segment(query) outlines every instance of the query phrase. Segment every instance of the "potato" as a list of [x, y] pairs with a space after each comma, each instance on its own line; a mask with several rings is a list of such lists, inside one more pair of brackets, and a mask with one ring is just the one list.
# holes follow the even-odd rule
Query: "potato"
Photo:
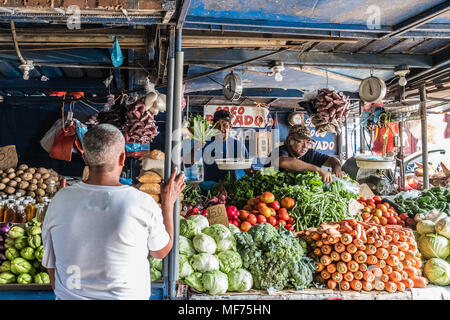
[[0, 183], [0, 190], [4, 190], [6, 188], [6, 184], [2, 183]]
[[43, 183], [44, 181], [42, 178], [40, 179], [38, 179], [38, 185]]
[[33, 179], [29, 182], [32, 184], [36, 184], [37, 185], [38, 184], [38, 180], [37, 179]]
[[33, 176], [34, 178], [38, 180], [42, 178], [42, 175], [39, 173], [35, 173]]
[[2, 174], [4, 172], [1, 168], [0, 170], [0, 174]]
[[45, 190], [47, 189], [47, 185], [43, 183], [39, 183], [41, 184], [38, 184], [38, 188]]
[[19, 183], [23, 180], [21, 178], [17, 176], [17, 178], [16, 176], [13, 180]]
[[45, 191], [43, 189], [39, 188], [38, 189], [37, 188], [35, 192], [38, 196], [42, 196], [41, 197], [45, 196]]
[[29, 188], [27, 189], [30, 191], [34, 191], [38, 189], [38, 188], [37, 184], [30, 184]]
[[12, 179], [16, 177], [16, 175], [13, 171], [13, 173], [9, 173], [7, 177], [10, 179]]
[[19, 176], [23, 174], [24, 172], [24, 170], [18, 170], [15, 172], [17, 176]]
[[0, 173], [0, 177], [3, 178], [7, 177], [7, 173], [2, 173], [1, 175]]
[[20, 170], [27, 170], [28, 168], [29, 167], [25, 164], [20, 164], [22, 165], [19, 165], [17, 169]]
[[36, 172], [35, 168], [29, 168], [25, 171], [28, 173], [34, 174]]
[[43, 180], [50, 178], [50, 174], [48, 173], [46, 173], [42, 175], [42, 179], [45, 179]]
[[14, 168], [10, 168], [6, 170], [6, 173], [11, 174], [9, 173], [14, 173], [15, 171], [15, 169]]
[[5, 190], [6, 193], [10, 195], [15, 193], [15, 188], [11, 187], [7, 187]]
[[16, 181], [12, 180], [10, 180], [7, 185], [11, 187], [16, 187], [18, 183]]
[[25, 190], [30, 186], [29, 182], [25, 181], [22, 181], [21, 183], [20, 181], [19, 188]]
[[45, 168], [42, 167], [38, 169], [37, 172], [41, 174], [45, 174], [48, 173], [48, 170]]
[[21, 189], [17, 189], [16, 192], [16, 193], [20, 193], [22, 195], [20, 196], [25, 196], [26, 195], [26, 191]]
[[22, 180], [29, 181], [33, 179], [33, 174], [28, 172], [26, 173], [24, 173], [21, 177]]
[[35, 192], [31, 191], [28, 191], [26, 195], [29, 196], [33, 197], [34, 199], [36, 196]]
[[10, 179], [6, 177], [0, 180], [1, 183], [7, 184], [10, 180]]

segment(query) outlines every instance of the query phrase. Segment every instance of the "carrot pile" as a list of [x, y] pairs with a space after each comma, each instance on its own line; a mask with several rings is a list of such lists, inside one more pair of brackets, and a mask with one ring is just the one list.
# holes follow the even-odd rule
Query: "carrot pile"
[[316, 260], [317, 281], [327, 284], [328, 288], [333, 289], [364, 291], [378, 290], [376, 291], [400, 292], [410, 288], [424, 288], [428, 283], [427, 279], [422, 276], [422, 262], [412, 230], [398, 225], [389, 225], [383, 226], [375, 224], [362, 222], [352, 219], [345, 219], [339, 222], [322, 224], [317, 228], [311, 228], [298, 233], [308, 244], [310, 251], [309, 255]]

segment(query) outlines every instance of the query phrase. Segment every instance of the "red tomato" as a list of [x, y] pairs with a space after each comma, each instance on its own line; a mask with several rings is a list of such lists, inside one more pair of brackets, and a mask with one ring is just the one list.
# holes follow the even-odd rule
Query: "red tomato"
[[255, 215], [253, 214], [249, 214], [246, 220], [248, 222], [252, 224], [253, 225], [255, 225], [257, 223], [257, 219]]
[[366, 200], [367, 199], [363, 196], [362, 195], [359, 199], [359, 201], [361, 201], [365, 202]]
[[250, 213], [249, 211], [245, 210], [241, 210], [240, 213], [239, 218], [244, 221], [245, 220], [246, 220]]
[[275, 202], [275, 195], [274, 197], [273, 193], [269, 192], [265, 192], [260, 196], [260, 200], [263, 202], [268, 204], [273, 202], [274, 200]]
[[295, 205], [295, 200], [293, 198], [289, 197], [286, 197], [281, 200], [281, 207], [288, 209], [292, 209]]
[[282, 220], [287, 221], [290, 217], [287, 211], [286, 210], [284, 211], [279, 210], [278, 215], [279, 216], [277, 216], [279, 220]]
[[381, 204], [377, 204], [377, 209], [379, 209], [383, 212], [387, 212], [387, 207], [385, 205]]
[[282, 227], [286, 227], [287, 224], [285, 220], [277, 220], [277, 226], [281, 224], [282, 225], [284, 226]]
[[269, 223], [274, 226], [276, 225], [277, 221], [278, 220], [274, 217], [272, 216], [268, 218], [267, 221]]
[[252, 225], [249, 222], [245, 221], [241, 223], [240, 229], [241, 231], [246, 232], [250, 229]]
[[277, 226], [275, 226], [275, 229], [278, 230], [280, 228]]
[[277, 200], [273, 201], [273, 202], [269, 204], [269, 207], [273, 208], [275, 210], [279, 210], [281, 206], [280, 207], [280, 203]]
[[258, 215], [257, 218], [257, 222], [258, 224], [262, 223], [266, 223], [267, 221], [266, 217], [263, 215]]
[[390, 218], [391, 216], [392, 215], [388, 212], [384, 212], [383, 211], [382, 216], [386, 218]]
[[293, 225], [295, 223], [295, 219], [291, 217], [290, 217], [287, 222], [289, 222], [287, 223]]
[[395, 217], [389, 217], [388, 219], [388, 223], [392, 225], [393, 225], [397, 224], [397, 219], [396, 221]]
[[409, 216], [405, 213], [403, 213], [398, 216], [402, 219], [400, 220], [406, 221], [408, 217]]
[[377, 204], [381, 203], [381, 197], [379, 196], [374, 196], [373, 199], [373, 201]]
[[386, 206], [386, 208], [390, 208], [390, 207], [389, 203], [385, 202], [382, 204]]
[[400, 220], [399, 222], [398, 220], [398, 225], [401, 225], [403, 228], [406, 224], [404, 220]]
[[239, 227], [239, 221], [237, 220], [235, 220], [231, 223], [237, 227]]

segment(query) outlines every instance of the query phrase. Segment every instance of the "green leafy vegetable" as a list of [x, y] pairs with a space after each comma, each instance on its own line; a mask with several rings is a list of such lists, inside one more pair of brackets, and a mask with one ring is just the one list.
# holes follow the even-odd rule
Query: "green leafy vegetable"
[[187, 256], [190, 257], [195, 254], [196, 254], [196, 252], [193, 246], [193, 244], [191, 240], [185, 237], [180, 235], [179, 238], [179, 253]]
[[212, 271], [209, 271], [204, 273], [202, 277], [202, 281], [205, 289], [208, 290], [209, 293], [213, 295], [226, 293], [228, 289], [228, 278], [226, 274], [220, 271], [216, 270]]
[[210, 122], [201, 115], [197, 114], [198, 115], [191, 115], [190, 117], [188, 129], [193, 136], [192, 137], [193, 139], [204, 143], [209, 140], [220, 132], [212, 126], [210, 129]]
[[236, 269], [232, 270], [227, 274], [228, 278], [228, 290], [231, 291], [243, 292], [247, 291], [251, 289], [253, 285], [253, 278], [250, 272], [244, 269], [240, 268], [241, 269]]
[[450, 285], [450, 265], [445, 260], [437, 258], [432, 258], [425, 263], [424, 272], [427, 278], [433, 283], [442, 286], [446, 286]]
[[203, 274], [199, 272], [194, 272], [185, 278], [184, 281], [187, 284], [191, 287], [200, 292], [205, 292], [206, 290], [203, 285], [203, 281], [202, 280]]
[[194, 247], [197, 252], [202, 253], [206, 253], [213, 254], [216, 252], [217, 246], [214, 239], [210, 236], [206, 234], [202, 234], [194, 237], [192, 241]]
[[220, 251], [217, 255], [219, 260], [219, 270], [225, 273], [229, 273], [232, 270], [241, 268], [242, 264], [242, 260], [238, 252], [230, 250], [226, 250], [221, 252]]
[[219, 262], [218, 258], [214, 255], [206, 253], [200, 253], [191, 257], [190, 262], [191, 266], [193, 267], [195, 271], [204, 272], [208, 271], [219, 270]]
[[425, 234], [420, 237], [418, 243], [418, 248], [424, 259], [438, 258], [445, 259], [449, 256], [450, 252], [450, 241], [446, 238], [440, 235], [436, 234]]

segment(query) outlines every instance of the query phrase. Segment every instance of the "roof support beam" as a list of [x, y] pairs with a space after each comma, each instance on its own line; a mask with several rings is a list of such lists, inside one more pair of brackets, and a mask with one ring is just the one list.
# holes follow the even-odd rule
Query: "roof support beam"
[[402, 35], [403, 34], [416, 28], [432, 20], [438, 16], [450, 10], [450, 1], [448, 0], [444, 2], [429, 9], [424, 11], [419, 14], [405, 20], [398, 24], [394, 26], [393, 31], [379, 38], [384, 39]]
[[[367, 54], [329, 53], [309, 52], [288, 51], [278, 53], [268, 58], [262, 58], [255, 63], [249, 62], [248, 64], [266, 66], [275, 60], [283, 61], [285, 66], [294, 65], [298, 66], [302, 65], [336, 67], [365, 68], [382, 69], [392, 69], [401, 64], [406, 64], [411, 68], [430, 68], [432, 65], [432, 58], [426, 55], [379, 54]], [[231, 64], [247, 60], [270, 53], [270, 51], [260, 50], [248, 50], [232, 49], [228, 50], [214, 49], [184, 49], [185, 55], [185, 62], [191, 64], [215, 64], [222, 65]]]

